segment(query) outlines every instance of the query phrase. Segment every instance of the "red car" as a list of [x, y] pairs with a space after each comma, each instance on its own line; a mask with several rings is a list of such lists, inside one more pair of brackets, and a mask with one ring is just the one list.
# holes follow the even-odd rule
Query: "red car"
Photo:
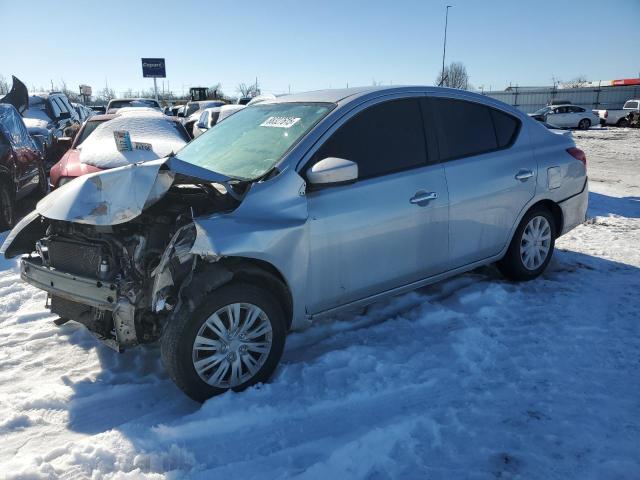
[[[118, 113], [113, 114], [95, 115], [87, 119], [71, 143], [71, 139], [65, 139], [70, 145], [69, 150], [62, 156], [61, 160], [52, 167], [50, 173], [50, 183], [51, 189], [58, 188], [74, 178], [91, 173], [97, 172], [107, 167], [102, 168], [80, 161], [81, 151], [78, 147], [103, 123], [118, 118], [121, 120], [125, 118], [124, 114]], [[188, 142], [189, 137], [185, 129], [178, 120], [154, 112], [146, 121], [142, 116], [145, 125], [148, 123], [152, 135], [153, 133], [153, 124], [157, 126], [157, 122], [169, 122], [169, 124], [179, 140], [180, 146]], [[133, 118], [136, 112], [129, 112], [129, 118]], [[144, 112], [140, 115], [148, 115], [148, 113]], [[157, 133], [161, 135], [162, 131]], [[115, 142], [113, 146], [115, 151]]]
[[15, 221], [15, 201], [35, 191], [42, 197], [47, 191], [47, 183], [42, 154], [28, 133], [21, 116], [13, 105], [0, 103], [0, 231], [12, 226]]
[[[51, 168], [49, 181], [51, 189], [54, 189], [76, 177], [95, 172], [100, 171], [99, 168], [79, 162], [79, 155], [80, 151], [76, 148], [102, 123], [112, 119], [117, 115], [113, 114], [106, 114], [104, 115], [95, 115], [86, 120], [76, 135], [68, 150], [56, 164]], [[70, 143], [70, 139], [66, 140], [60, 139], [59, 143], [66, 141]]]

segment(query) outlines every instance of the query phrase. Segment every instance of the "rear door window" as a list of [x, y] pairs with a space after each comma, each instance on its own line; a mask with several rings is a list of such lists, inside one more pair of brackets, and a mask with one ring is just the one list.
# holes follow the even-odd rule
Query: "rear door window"
[[358, 177], [362, 179], [378, 176], [426, 165], [427, 159], [425, 138], [419, 99], [399, 99], [372, 106], [350, 119], [335, 132], [324, 144], [314, 156], [315, 161], [330, 157], [342, 158], [358, 163]]
[[489, 107], [476, 103], [455, 99], [432, 97], [430, 102], [434, 118], [440, 151], [440, 157], [443, 161], [475, 155], [498, 149], [498, 142], [494, 129], [491, 110]]

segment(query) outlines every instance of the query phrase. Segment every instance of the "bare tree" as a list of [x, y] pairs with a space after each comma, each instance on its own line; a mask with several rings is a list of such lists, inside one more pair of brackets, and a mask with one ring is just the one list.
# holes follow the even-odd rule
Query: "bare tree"
[[238, 93], [243, 97], [254, 97], [261, 94], [261, 92], [259, 87], [257, 81], [256, 82], [248, 85], [244, 83], [240, 83], [237, 88]]
[[0, 74], [0, 95], [3, 95], [8, 93], [10, 89], [10, 87], [7, 81], [4, 76]]
[[584, 75], [580, 75], [569, 81], [564, 83], [564, 86], [568, 88], [578, 88], [586, 86], [588, 83], [588, 81]]
[[444, 67], [444, 71], [441, 71], [436, 80], [436, 85], [441, 86], [466, 90], [469, 89], [469, 76], [463, 63], [459, 62], [454, 62]]
[[98, 92], [97, 97], [99, 99], [105, 102], [109, 102], [111, 100], [116, 97], [115, 92], [115, 91], [107, 86], [106, 85], [103, 89]]
[[60, 84], [58, 89], [68, 97], [70, 101], [75, 102], [81, 101], [80, 100], [79, 93], [71, 90], [67, 87], [66, 81], [64, 79], [60, 79]]

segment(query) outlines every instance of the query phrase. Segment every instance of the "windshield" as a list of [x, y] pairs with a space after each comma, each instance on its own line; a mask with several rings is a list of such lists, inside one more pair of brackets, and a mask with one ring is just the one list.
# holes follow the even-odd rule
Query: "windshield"
[[551, 108], [547, 106], [547, 107], [542, 108], [533, 113], [535, 114], [533, 115], [543, 115], [547, 113], [551, 110]]
[[146, 107], [157, 108], [160, 106], [156, 101], [148, 99], [128, 99], [122, 100], [112, 101], [109, 106], [110, 109], [117, 109], [125, 107]]
[[262, 104], [246, 108], [231, 116], [185, 146], [177, 155], [179, 159], [233, 178], [252, 180], [260, 177], [266, 173], [283, 157], [285, 153], [331, 110], [332, 104], [279, 103], [281, 104]]
[[87, 121], [83, 129], [79, 132], [78, 137], [75, 142], [75, 147], [79, 146], [101, 123], [106, 120], [102, 120], [98, 121]]

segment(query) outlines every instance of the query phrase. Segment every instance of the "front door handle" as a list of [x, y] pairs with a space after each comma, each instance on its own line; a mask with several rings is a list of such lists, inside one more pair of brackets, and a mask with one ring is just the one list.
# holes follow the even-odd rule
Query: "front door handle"
[[423, 205], [430, 201], [438, 198], [438, 194], [435, 192], [429, 192], [419, 191], [410, 199], [410, 203], [413, 204]]
[[519, 181], [523, 182], [530, 178], [534, 175], [533, 171], [529, 170], [521, 170], [515, 175], [515, 179], [519, 180]]

